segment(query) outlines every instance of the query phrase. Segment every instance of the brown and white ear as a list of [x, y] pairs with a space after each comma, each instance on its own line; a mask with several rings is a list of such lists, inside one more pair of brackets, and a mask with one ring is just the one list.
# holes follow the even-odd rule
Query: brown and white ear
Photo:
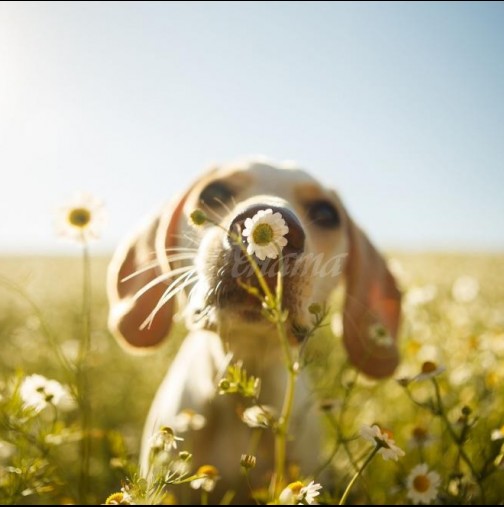
[[107, 288], [109, 303], [109, 329], [122, 345], [146, 349], [157, 346], [170, 331], [175, 310], [175, 297], [168, 300], [147, 325], [149, 317], [158, 304], [171, 281], [163, 274], [167, 272], [166, 248], [175, 246], [177, 241], [177, 230], [180, 217], [185, 200], [185, 196], [167, 207], [144, 227], [118, 247], [109, 265], [108, 271]]
[[345, 270], [346, 280], [346, 298], [343, 317], [343, 339], [351, 362], [367, 375], [378, 378], [385, 377], [392, 374], [399, 362], [399, 355], [396, 341], [400, 319], [401, 295], [396, 286], [395, 281], [384, 260], [360, 228], [348, 217], [349, 254]]

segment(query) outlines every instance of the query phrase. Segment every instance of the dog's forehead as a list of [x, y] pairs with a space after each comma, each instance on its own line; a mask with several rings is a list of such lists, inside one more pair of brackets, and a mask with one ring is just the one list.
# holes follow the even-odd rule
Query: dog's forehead
[[216, 179], [228, 181], [237, 190], [247, 195], [264, 194], [274, 195], [290, 199], [301, 195], [305, 195], [325, 193], [326, 190], [319, 181], [306, 171], [292, 165], [283, 164], [259, 163], [255, 162], [246, 164], [229, 166], [218, 169], [212, 173], [212, 179]]

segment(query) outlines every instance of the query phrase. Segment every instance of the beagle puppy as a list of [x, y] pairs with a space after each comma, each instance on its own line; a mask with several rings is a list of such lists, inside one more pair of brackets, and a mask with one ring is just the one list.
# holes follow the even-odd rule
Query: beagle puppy
[[[151, 439], [163, 427], [177, 428], [180, 413], [200, 414], [206, 419], [203, 428], [180, 435], [191, 442], [195, 468], [206, 463], [218, 468], [220, 491], [247, 489], [240, 482], [240, 456], [249, 452], [257, 456], [256, 475], [267, 479], [273, 468], [273, 436], [267, 430], [256, 447], [251, 448], [252, 431], [240, 418], [247, 401], [237, 396], [219, 396], [217, 386], [230, 361], [241, 361], [247, 373], [261, 379], [260, 404], [280, 414], [287, 380], [282, 348], [274, 327], [262, 314], [260, 301], [243, 288], [243, 284], [259, 287], [255, 274], [249, 267], [243, 250], [230, 239], [233, 233], [242, 234], [250, 221], [265, 211], [283, 218], [286, 243], [281, 253], [285, 260], [283, 307], [288, 311], [286, 326], [290, 346], [296, 348], [303, 342], [303, 330], [309, 329], [313, 317], [308, 310], [311, 303], [323, 304], [338, 284], [344, 282], [346, 295], [343, 312], [343, 341], [350, 362], [368, 376], [379, 378], [391, 375], [399, 361], [396, 339], [400, 313], [400, 294], [384, 260], [347, 212], [338, 195], [301, 169], [268, 163], [260, 160], [214, 168], [195, 181], [188, 189], [169, 203], [141, 229], [125, 240], [117, 249], [108, 270], [109, 326], [112, 333], [128, 349], [142, 350], [155, 349], [169, 334], [177, 309], [184, 314], [188, 332], [156, 395], [145, 425], [141, 455], [141, 470], [148, 474]], [[297, 464], [304, 475], [312, 474], [320, 461], [321, 427], [310, 386], [301, 371], [297, 384], [288, 442], [288, 461]], [[252, 253], [269, 286], [275, 287], [279, 259]], [[189, 222], [194, 209], [203, 210], [212, 222], [196, 228]], [[387, 340], [376, 338], [376, 327], [386, 330]], [[241, 236], [246, 247], [248, 238]]]

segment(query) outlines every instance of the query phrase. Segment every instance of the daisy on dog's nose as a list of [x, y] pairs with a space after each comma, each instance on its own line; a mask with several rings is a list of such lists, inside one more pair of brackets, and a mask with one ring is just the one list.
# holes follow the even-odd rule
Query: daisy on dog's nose
[[256, 259], [262, 262], [277, 259], [281, 252], [284, 259], [290, 258], [294, 262], [305, 250], [305, 231], [297, 214], [286, 205], [278, 200], [270, 204], [274, 199], [262, 195], [261, 199], [265, 201], [258, 204], [253, 200], [246, 202], [232, 220], [228, 227], [231, 243], [236, 243], [237, 236], [241, 237], [243, 244], [238, 250], [243, 252], [245, 246], [248, 255], [255, 255]]
[[245, 228], [241, 234], [248, 239], [247, 251], [250, 255], [255, 254], [259, 260], [264, 260], [267, 258], [276, 259], [279, 252], [288, 244], [287, 240], [284, 236], [289, 232], [289, 228], [282, 216], [279, 212], [273, 213], [273, 209], [260, 210], [251, 218], [247, 218], [244, 223]]

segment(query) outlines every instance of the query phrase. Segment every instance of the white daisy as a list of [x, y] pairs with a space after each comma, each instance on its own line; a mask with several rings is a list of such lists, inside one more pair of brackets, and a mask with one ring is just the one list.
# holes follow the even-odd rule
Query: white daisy
[[252, 428], [265, 428], [270, 427], [272, 422], [274, 419], [274, 408], [267, 406], [263, 406], [255, 405], [248, 408], [243, 412], [242, 417], [243, 422]]
[[166, 476], [166, 480], [171, 480], [174, 473], [178, 477], [183, 477], [189, 474], [191, 470], [191, 459], [186, 459], [180, 458], [180, 454], [179, 457], [169, 463], [169, 470]]
[[90, 194], [86, 193], [78, 193], [68, 205], [62, 207], [59, 212], [56, 225], [58, 235], [78, 242], [85, 243], [91, 240], [99, 238], [100, 233], [105, 221], [105, 212], [103, 203]]
[[305, 487], [301, 481], [295, 481], [297, 482], [290, 483], [280, 494], [278, 499], [281, 505], [301, 505], [305, 504], [312, 505], [316, 504], [315, 498], [319, 495], [322, 488], [321, 485], [312, 481]]
[[175, 417], [174, 426], [175, 431], [182, 433], [186, 432], [190, 430], [196, 431], [201, 429], [205, 426], [206, 422], [206, 418], [202, 415], [197, 413], [191, 409], [184, 409]]
[[177, 441], [183, 441], [184, 439], [180, 437], [175, 436], [172, 428], [166, 426], [163, 427], [151, 437], [149, 442], [151, 450], [158, 452], [163, 451], [168, 453], [173, 449], [177, 449]]
[[421, 372], [412, 379], [418, 381], [427, 380], [436, 377], [442, 373], [447, 369], [443, 366], [438, 366], [435, 362], [431, 361], [426, 361], [422, 363]]
[[491, 440], [494, 441], [502, 439], [504, 439], [504, 425], [499, 428], [495, 429], [491, 432]]
[[5, 441], [0, 440], [0, 462], [9, 458], [13, 455], [16, 449], [16, 447], [10, 443]]
[[428, 429], [422, 426], [415, 426], [411, 432], [411, 437], [408, 442], [408, 446], [414, 448], [418, 448], [425, 447], [429, 445], [435, 441], [435, 438], [429, 433]]
[[436, 286], [432, 284], [419, 287], [413, 287], [408, 290], [405, 296], [405, 303], [406, 308], [414, 308], [423, 305], [432, 301], [436, 296], [438, 291]]
[[245, 228], [241, 234], [248, 239], [247, 251], [250, 255], [255, 254], [259, 260], [263, 260], [267, 257], [273, 259], [278, 258], [278, 252], [282, 250], [287, 244], [287, 240], [284, 236], [290, 231], [285, 221], [279, 212], [273, 213], [272, 209], [259, 210], [252, 218], [247, 218], [244, 223]]
[[319, 495], [322, 487], [319, 483], [315, 483], [312, 480], [308, 485], [302, 488], [300, 492], [301, 498], [305, 502], [310, 505], [316, 504], [315, 497]]
[[412, 502], [429, 504], [436, 498], [440, 482], [440, 477], [438, 473], [434, 471], [429, 471], [428, 465], [423, 463], [416, 466], [412, 469], [407, 479], [407, 485], [408, 489], [407, 496]]
[[123, 487], [120, 492], [114, 493], [107, 498], [104, 505], [137, 505], [134, 501], [132, 496], [127, 489]]
[[58, 382], [54, 380], [50, 380], [43, 376], [38, 374], [34, 374], [25, 378], [21, 384], [19, 393], [25, 408], [32, 408], [37, 413], [44, 409], [49, 403], [56, 407], [69, 408], [72, 403], [72, 399], [70, 394], [67, 389]]
[[395, 444], [395, 442], [387, 432], [380, 429], [378, 425], [374, 424], [373, 426], [363, 425], [361, 428], [360, 433], [363, 438], [373, 443], [379, 447], [378, 453], [382, 456], [384, 460], [390, 460], [397, 461], [398, 458], [404, 456], [405, 452]]
[[459, 303], [468, 303], [474, 300], [478, 295], [480, 286], [478, 280], [470, 275], [464, 275], [457, 278], [454, 283], [452, 287], [452, 296], [455, 301]]
[[219, 478], [219, 473], [216, 467], [209, 465], [203, 465], [196, 471], [197, 478], [191, 481], [190, 486], [194, 489], [202, 489], [207, 492], [211, 492], [215, 487], [216, 483]]

